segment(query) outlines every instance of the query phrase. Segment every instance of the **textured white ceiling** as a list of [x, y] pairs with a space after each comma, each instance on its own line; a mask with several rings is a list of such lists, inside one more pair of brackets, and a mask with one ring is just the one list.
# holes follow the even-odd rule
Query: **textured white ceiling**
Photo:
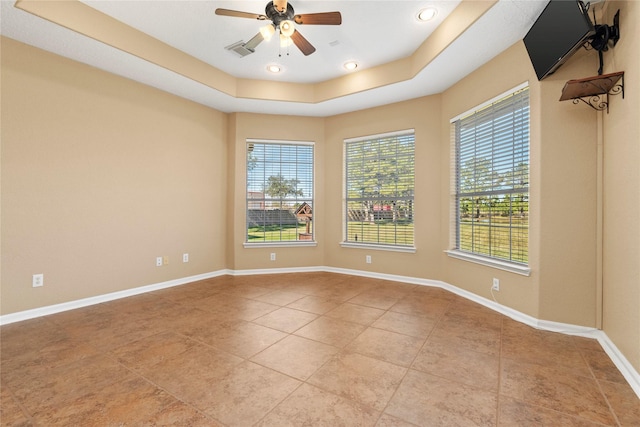
[[[83, 0], [89, 5], [115, 18], [238, 78], [306, 83], [330, 80], [346, 73], [342, 66], [346, 60], [358, 60], [361, 70], [410, 56], [460, 1], [361, 1], [357, 0], [327, 1], [293, 0], [296, 13], [310, 13], [339, 10], [344, 22], [339, 26], [321, 26], [301, 25], [296, 27], [318, 50], [306, 58], [292, 45], [287, 56], [274, 41], [260, 43], [255, 52], [243, 59], [223, 48], [240, 40], [248, 41], [265, 22], [214, 15], [217, 7], [263, 14], [266, 1], [219, 1], [155, 0], [137, 1]], [[317, 116], [327, 116], [441, 92], [522, 38], [526, 33], [546, 4], [548, 0], [501, 0], [413, 79], [315, 104], [243, 99], [232, 97], [163, 68], [15, 8], [12, 1], [1, 0], [1, 29], [3, 35], [52, 52], [143, 83], [225, 112], [254, 112]], [[435, 22], [421, 23], [416, 20], [416, 13], [426, 6], [434, 6], [440, 10]], [[276, 62], [284, 67], [284, 72], [274, 77], [266, 71], [266, 65]]]
[[[341, 11], [343, 23], [338, 26], [312, 25], [297, 25], [297, 29], [316, 47], [317, 51], [306, 58], [295, 46], [281, 50], [275, 37], [270, 41], [261, 42], [254, 54], [241, 58], [223, 48], [241, 40], [248, 41], [269, 21], [265, 21], [214, 15], [215, 8], [225, 8], [264, 15], [267, 1], [120, 1], [84, 0], [83, 2], [166, 43], [237, 77], [267, 79], [306, 83], [323, 81], [338, 77], [346, 73], [342, 66], [347, 60], [355, 59], [365, 67], [372, 67], [411, 55], [452, 10], [459, 4], [459, 0], [443, 1], [321, 1], [295, 0], [291, 2], [296, 14], [335, 11]], [[419, 22], [415, 16], [427, 4], [437, 7], [440, 12], [432, 22]], [[266, 64], [277, 63], [283, 66], [285, 72], [277, 76], [266, 71]]]

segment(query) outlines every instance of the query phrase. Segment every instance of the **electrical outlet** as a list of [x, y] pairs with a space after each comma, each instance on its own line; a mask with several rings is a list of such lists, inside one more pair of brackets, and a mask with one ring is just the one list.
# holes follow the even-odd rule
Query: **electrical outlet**
[[500, 289], [500, 280], [497, 278], [493, 278], [492, 286], [492, 290], [499, 291]]
[[168, 256], [164, 256], [163, 259], [163, 265], [168, 265], [169, 263], [169, 258]]
[[161, 257], [156, 257], [156, 266], [159, 267], [163, 265], [163, 258]]
[[270, 260], [272, 261], [276, 261], [276, 253], [271, 253], [270, 256]]
[[32, 287], [42, 287], [44, 284], [44, 275], [42, 274], [34, 274], [32, 277]]
[[189, 255], [188, 253], [184, 253], [183, 256], [182, 261], [183, 259], [183, 263], [188, 263], [189, 261]]
[[366, 262], [367, 264], [371, 264], [372, 262], [372, 257], [370, 255], [366, 255]]

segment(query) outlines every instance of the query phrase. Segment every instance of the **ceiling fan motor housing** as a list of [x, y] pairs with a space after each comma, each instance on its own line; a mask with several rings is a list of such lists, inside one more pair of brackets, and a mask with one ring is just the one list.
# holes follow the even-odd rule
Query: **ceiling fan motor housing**
[[293, 20], [295, 13], [293, 8], [291, 4], [287, 1], [287, 7], [285, 12], [279, 12], [273, 2], [274, 1], [270, 1], [267, 5], [265, 9], [265, 13], [267, 17], [271, 20], [276, 27], [278, 27], [282, 21]]

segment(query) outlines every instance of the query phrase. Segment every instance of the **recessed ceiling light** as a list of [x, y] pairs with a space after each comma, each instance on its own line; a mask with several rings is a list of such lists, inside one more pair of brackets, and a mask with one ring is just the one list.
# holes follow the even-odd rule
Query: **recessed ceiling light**
[[355, 70], [358, 66], [357, 62], [353, 61], [349, 61], [345, 63], [343, 65], [346, 70], [351, 71]]
[[419, 12], [417, 16], [418, 20], [423, 21], [428, 21], [436, 17], [438, 12], [436, 8], [432, 7], [428, 7], [424, 9], [423, 9]]
[[272, 73], [278, 73], [282, 71], [281, 67], [278, 65], [273, 64], [267, 66], [267, 70]]

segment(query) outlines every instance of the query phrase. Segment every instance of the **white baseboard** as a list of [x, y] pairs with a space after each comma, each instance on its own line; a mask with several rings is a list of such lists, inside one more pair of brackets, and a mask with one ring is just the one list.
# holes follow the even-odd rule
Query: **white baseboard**
[[640, 375], [626, 358], [606, 334], [604, 331], [599, 330], [596, 334], [596, 338], [610, 358], [627, 381], [638, 397], [640, 398]]
[[317, 266], [312, 266], [310, 267], [304, 267], [282, 268], [258, 269], [232, 270], [228, 270], [228, 274], [236, 276], [254, 275], [267, 274], [281, 274], [292, 273], [315, 272], [320, 272], [327, 271], [325, 267]]
[[413, 277], [323, 266], [313, 266], [311, 267], [263, 269], [233, 270], [225, 269], [212, 272], [106, 294], [39, 308], [0, 316], [0, 325], [4, 325], [101, 303], [206, 279], [227, 275], [239, 276], [265, 274], [276, 274], [310, 272], [327, 272], [396, 281], [411, 284], [441, 288], [507, 316], [517, 321], [538, 329], [596, 339], [600, 344], [640, 399], [640, 375], [609, 338], [604, 331], [598, 329], [563, 323], [541, 320], [465, 290], [454, 286], [445, 282]]
[[181, 285], [222, 275], [231, 274], [226, 270], [219, 270], [219, 271], [197, 275], [187, 277], [149, 285], [81, 299], [53, 305], [23, 311], [0, 316], [0, 325], [4, 325], [12, 323], [31, 319], [75, 309], [115, 300], [175, 286]]
[[566, 334], [583, 336], [595, 339], [594, 333], [599, 331], [594, 328], [584, 327], [575, 325], [541, 320], [508, 307], [465, 290], [441, 281], [404, 276], [361, 271], [326, 267], [324, 271], [366, 277], [397, 281], [417, 285], [438, 287], [484, 306], [509, 317], [519, 322], [526, 324], [535, 328], [556, 332], [561, 332]]

